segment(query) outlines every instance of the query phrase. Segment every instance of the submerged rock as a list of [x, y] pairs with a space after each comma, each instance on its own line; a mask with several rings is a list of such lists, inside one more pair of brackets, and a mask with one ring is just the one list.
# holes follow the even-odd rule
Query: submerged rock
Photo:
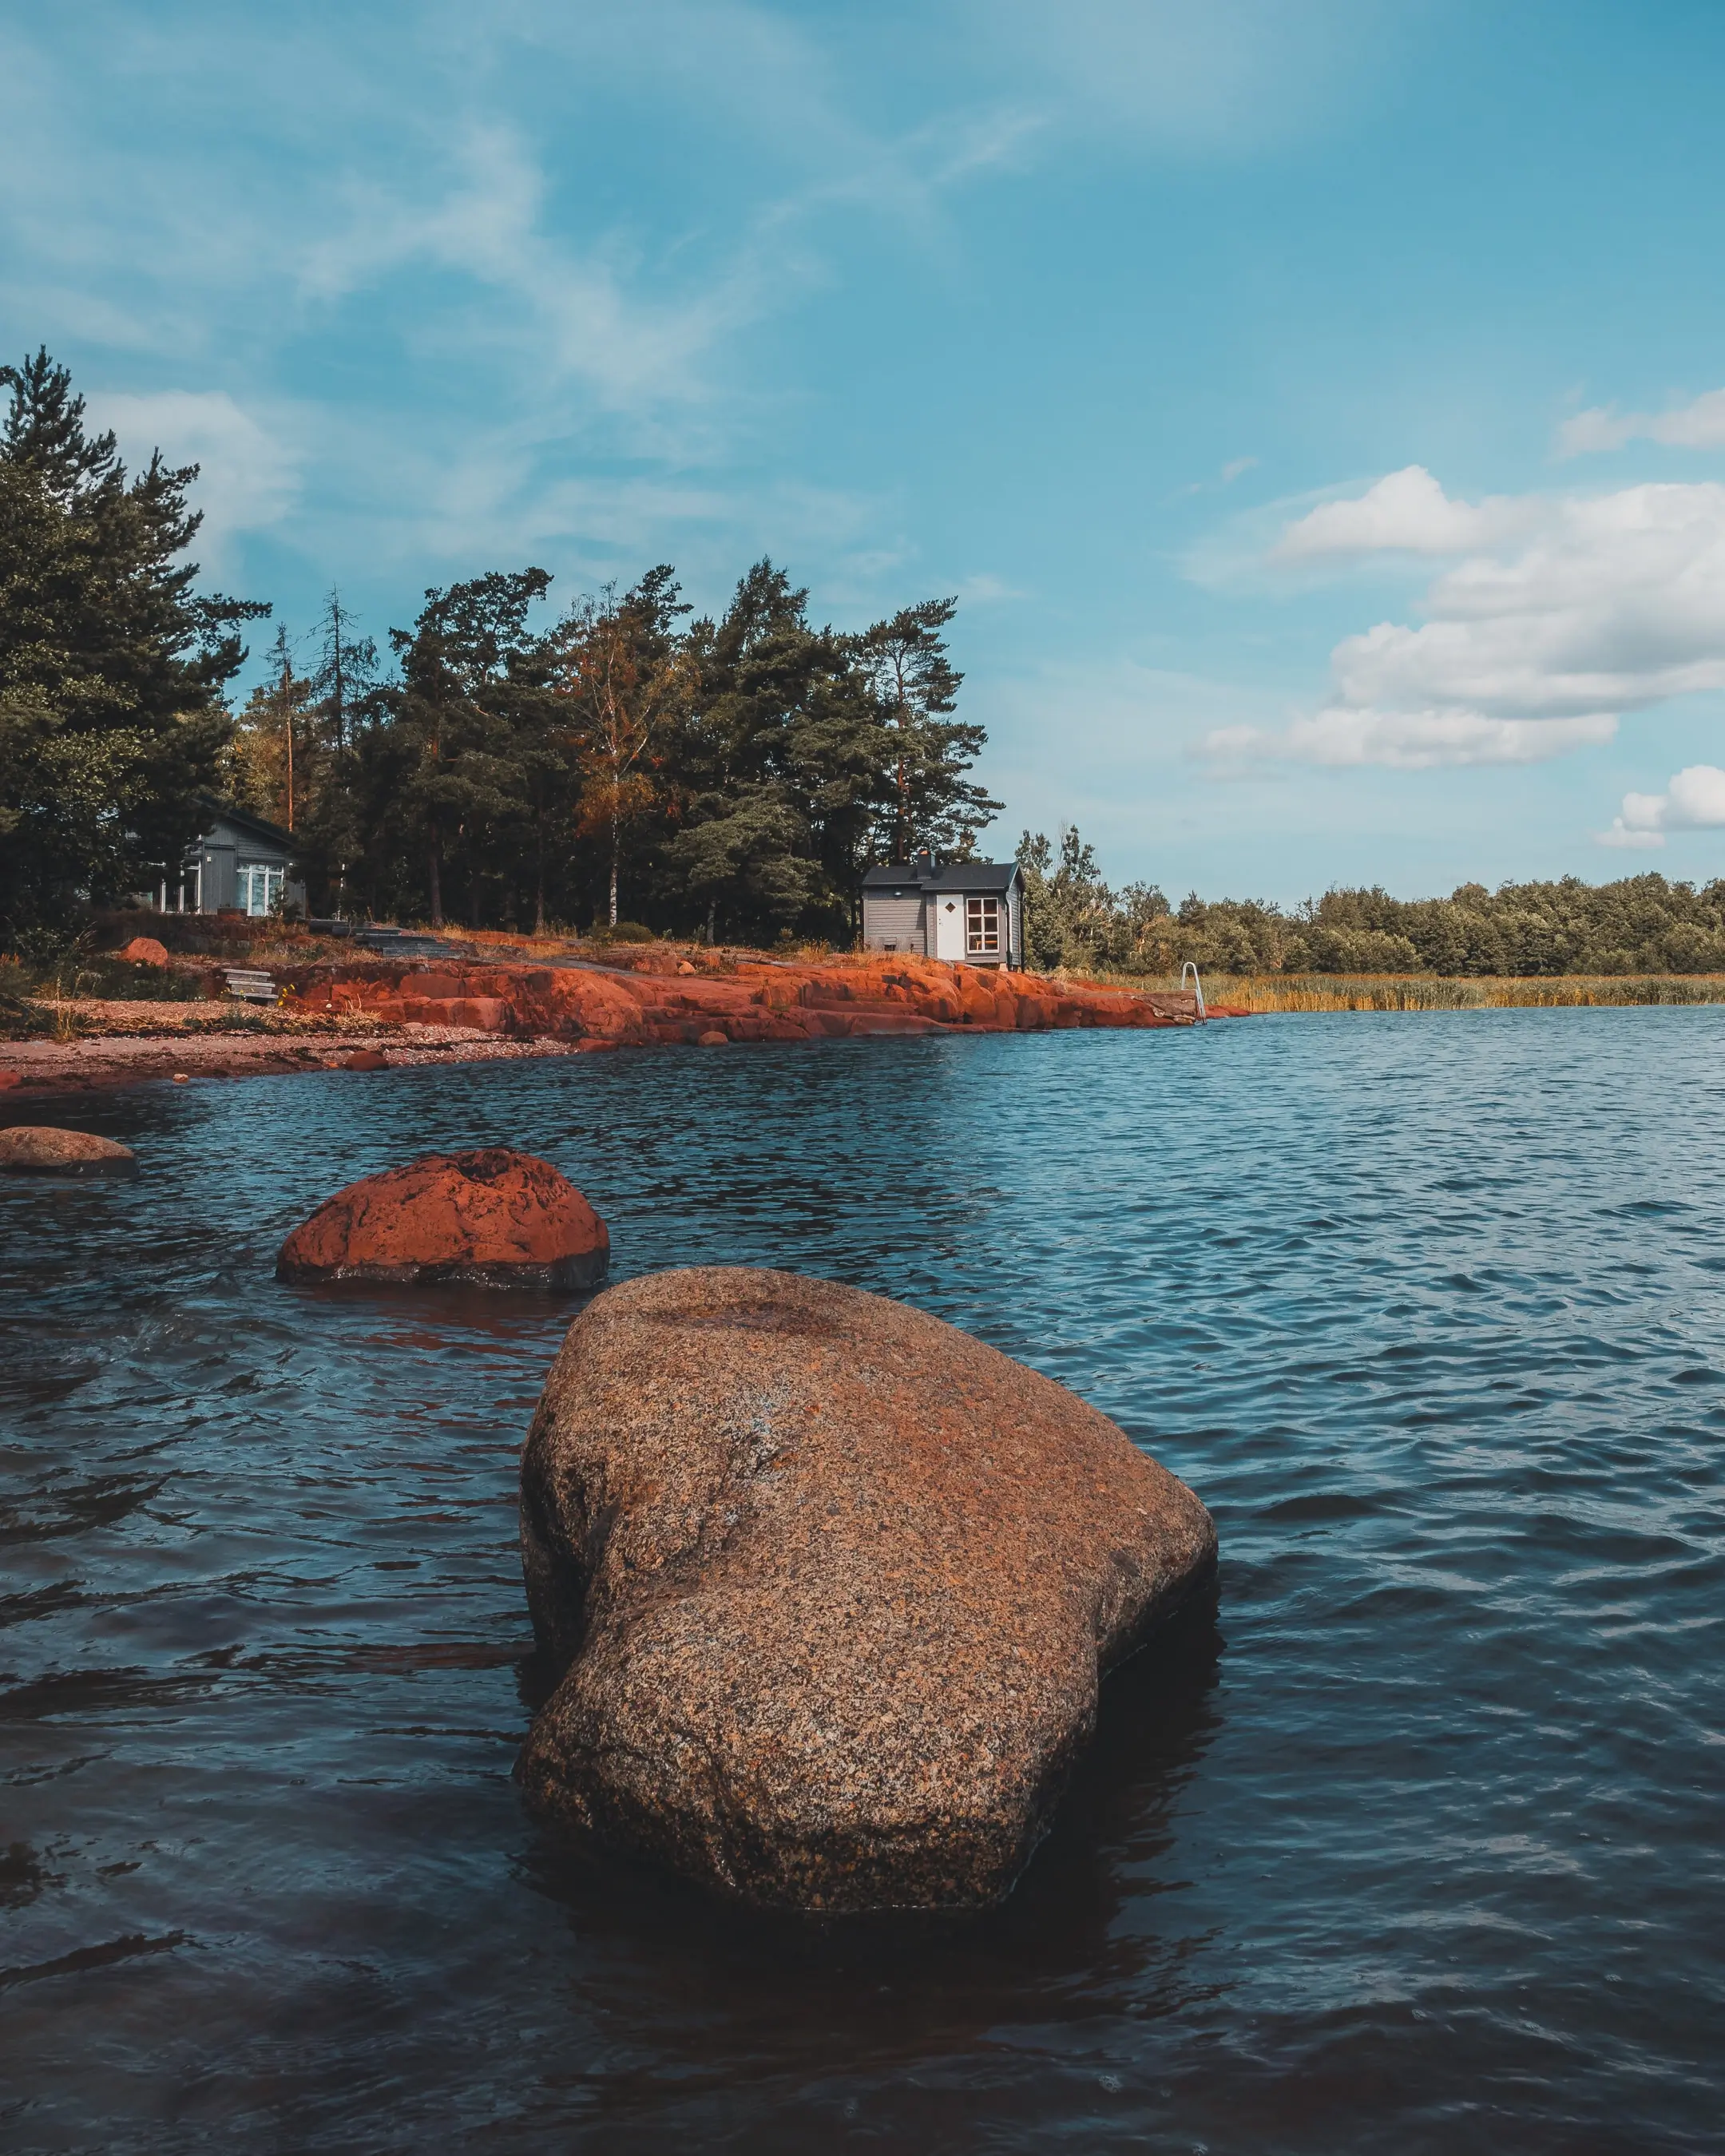
[[362, 1281], [395, 1282], [449, 1281], [579, 1289], [596, 1283], [608, 1259], [608, 1230], [581, 1194], [549, 1163], [517, 1150], [490, 1148], [424, 1158], [354, 1183], [334, 1195], [286, 1239], [279, 1255], [275, 1275], [286, 1282]]
[[86, 1132], [52, 1127], [16, 1127], [0, 1130], [0, 1171], [68, 1174], [125, 1173], [136, 1167], [136, 1154], [122, 1144]]
[[541, 1647], [565, 1674], [530, 1733], [516, 1772], [536, 1803], [760, 1903], [829, 1910], [978, 1906], [1003, 1896], [1034, 1851], [1096, 1719], [1100, 1677], [1210, 1574], [1217, 1547], [1210, 1517], [1195, 1496], [1094, 1409], [1052, 1382], [932, 1317], [872, 1295], [786, 1272], [703, 1267], [635, 1280], [605, 1293], [572, 1325], [551, 1374], [522, 1458], [521, 1532], [529, 1602]]

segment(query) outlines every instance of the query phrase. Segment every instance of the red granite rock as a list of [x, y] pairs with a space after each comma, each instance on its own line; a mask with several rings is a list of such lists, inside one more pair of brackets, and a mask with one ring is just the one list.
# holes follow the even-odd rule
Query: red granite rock
[[132, 939], [119, 954], [121, 960], [158, 968], [165, 968], [168, 963], [168, 953], [164, 945], [155, 937], [138, 937]]
[[346, 1058], [343, 1067], [350, 1071], [361, 1072], [377, 1071], [388, 1067], [387, 1058], [381, 1051], [372, 1049], [364, 1048], [355, 1050]]
[[1035, 1848], [1095, 1722], [1101, 1676], [1212, 1573], [1216, 1537], [1204, 1505], [1097, 1411], [1054, 1383], [926, 1314], [850, 1288], [782, 1272], [711, 1267], [632, 1280], [599, 1297], [572, 1327], [548, 1380], [522, 1459], [523, 1563], [536, 1633], [562, 1681], [531, 1729], [516, 1771], [531, 1799], [554, 1815], [632, 1845], [726, 1891], [766, 1904], [826, 1910], [982, 1906], [1005, 1894]]
[[284, 1281], [455, 1281], [580, 1289], [601, 1277], [609, 1257], [608, 1229], [580, 1193], [547, 1163], [511, 1148], [491, 1148], [423, 1158], [355, 1183], [334, 1195], [287, 1238], [279, 1255], [275, 1274]]
[[123, 1172], [135, 1167], [136, 1157], [131, 1149], [117, 1142], [86, 1132], [52, 1127], [16, 1126], [0, 1130], [0, 1172], [82, 1174]]

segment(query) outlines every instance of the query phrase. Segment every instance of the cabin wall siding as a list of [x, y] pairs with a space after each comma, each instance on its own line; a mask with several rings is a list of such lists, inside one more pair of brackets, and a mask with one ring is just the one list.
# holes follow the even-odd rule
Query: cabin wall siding
[[926, 955], [922, 895], [915, 892], [901, 897], [866, 892], [864, 896], [864, 941], [866, 949], [883, 951], [890, 942], [899, 952]]

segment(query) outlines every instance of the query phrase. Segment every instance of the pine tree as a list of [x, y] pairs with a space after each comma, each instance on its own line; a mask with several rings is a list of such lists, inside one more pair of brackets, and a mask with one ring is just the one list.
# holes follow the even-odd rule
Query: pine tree
[[878, 796], [879, 832], [893, 860], [907, 860], [922, 846], [963, 858], [970, 852], [977, 833], [996, 816], [1003, 805], [964, 777], [987, 741], [981, 726], [952, 719], [963, 677], [951, 665], [943, 634], [956, 611], [956, 598], [925, 601], [873, 626], [857, 640], [858, 657], [875, 692], [880, 720], [891, 737], [891, 762]]
[[398, 778], [389, 817], [421, 853], [432, 924], [444, 926], [445, 880], [451, 866], [467, 873], [470, 916], [478, 926], [483, 877], [499, 854], [497, 842], [521, 818], [523, 783], [513, 724], [516, 670], [533, 655], [526, 626], [527, 610], [550, 587], [549, 572], [533, 567], [521, 572], [495, 572], [443, 590], [431, 589], [413, 631], [391, 630], [403, 676], [388, 701]]
[[201, 521], [186, 500], [198, 467], [169, 468], [157, 454], [129, 480], [111, 432], [91, 436], [69, 373], [43, 350], [18, 367], [0, 367], [9, 402], [0, 442], [0, 911], [14, 925], [63, 921], [80, 897], [108, 901], [172, 873], [203, 828], [232, 723], [220, 692], [244, 660], [238, 624], [267, 613], [267, 606], [196, 594], [197, 564], [183, 558]]

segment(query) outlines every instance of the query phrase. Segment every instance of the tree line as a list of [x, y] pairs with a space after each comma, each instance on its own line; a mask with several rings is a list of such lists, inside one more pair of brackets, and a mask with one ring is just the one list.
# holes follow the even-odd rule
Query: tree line
[[985, 730], [956, 714], [961, 679], [947, 648], [955, 601], [931, 598], [853, 633], [811, 621], [806, 593], [765, 559], [743, 576], [721, 619], [693, 618], [669, 565], [553, 610], [545, 569], [495, 570], [429, 592], [411, 626], [390, 628], [382, 652], [332, 590], [304, 656], [279, 628], [266, 679], [236, 715], [223, 694], [246, 660], [240, 625], [270, 613], [267, 604], [198, 595], [187, 491], [198, 469], [151, 463], [129, 479], [111, 434], [91, 436], [68, 372], [44, 352], [0, 374], [10, 400], [0, 452], [0, 911], [15, 927], [172, 880], [217, 797], [288, 829], [313, 912], [526, 930], [620, 922], [740, 940], [788, 934], [852, 941], [862, 871], [923, 847], [961, 858], [1000, 807], [972, 777]]
[[[855, 633], [812, 623], [804, 592], [767, 560], [746, 573], [721, 619], [693, 619], [669, 566], [553, 610], [545, 570], [495, 571], [427, 593], [416, 619], [377, 646], [333, 591], [305, 647], [278, 629], [267, 679], [236, 714], [228, 696], [266, 603], [199, 593], [188, 491], [198, 470], [151, 459], [128, 475], [111, 433], [92, 434], [67, 371], [43, 352], [0, 374], [9, 399], [0, 436], [0, 926], [12, 942], [176, 876], [219, 799], [289, 828], [314, 911], [517, 929], [619, 924], [741, 941], [788, 935], [852, 942], [862, 870], [923, 848], [962, 858], [1000, 807], [971, 776], [986, 735], [955, 713], [961, 680], [946, 647], [954, 602], [930, 599]], [[1034, 966], [1167, 975], [1189, 957], [1209, 971], [1508, 974], [1725, 971], [1725, 882], [1696, 887], [1651, 873], [1594, 887], [1573, 878], [1402, 902], [1381, 890], [1333, 890], [1297, 907], [1188, 896], [1176, 909], [1153, 885], [1111, 890], [1076, 829], [1023, 837], [1028, 958]]]
[[1725, 973], [1725, 879], [1697, 886], [1651, 872], [1595, 886], [1570, 876], [1555, 881], [1461, 886], [1447, 898], [1404, 901], [1379, 887], [1332, 890], [1289, 910], [1265, 901], [1204, 901], [1193, 892], [1175, 909], [1158, 887], [1141, 883], [1111, 891], [1076, 829], [1065, 827], [1055, 843], [1026, 831], [1017, 851], [1025, 884], [1026, 957], [1033, 968], [1172, 975], [1189, 958], [1205, 970], [1240, 974], [1420, 973], [1464, 977]]

